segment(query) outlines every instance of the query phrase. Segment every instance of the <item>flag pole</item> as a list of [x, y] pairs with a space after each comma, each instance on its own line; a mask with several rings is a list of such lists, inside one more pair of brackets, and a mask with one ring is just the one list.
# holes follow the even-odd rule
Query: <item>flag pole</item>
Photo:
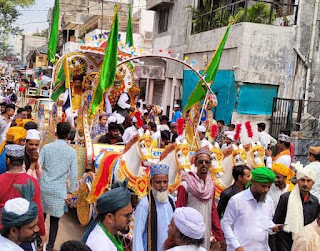
[[192, 144], [191, 148], [192, 150], [197, 136], [197, 129], [201, 122], [201, 118], [204, 110], [207, 105], [208, 101], [208, 97], [209, 91], [207, 90], [203, 105], [200, 113], [199, 119], [197, 124], [196, 131], [195, 135], [194, 135]]

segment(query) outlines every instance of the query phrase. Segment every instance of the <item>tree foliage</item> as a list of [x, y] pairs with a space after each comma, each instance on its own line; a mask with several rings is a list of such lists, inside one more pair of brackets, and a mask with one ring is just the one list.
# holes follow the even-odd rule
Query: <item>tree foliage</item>
[[0, 0], [0, 57], [6, 56], [9, 52], [8, 37], [9, 39], [10, 34], [15, 35], [19, 34], [22, 30], [18, 27], [15, 24], [20, 14], [17, 8], [20, 7], [24, 8], [34, 4], [35, 0]]

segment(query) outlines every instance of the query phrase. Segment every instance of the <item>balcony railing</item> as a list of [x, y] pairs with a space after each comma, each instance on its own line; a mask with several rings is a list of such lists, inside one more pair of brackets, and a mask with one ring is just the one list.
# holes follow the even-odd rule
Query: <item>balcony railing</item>
[[284, 26], [291, 26], [297, 24], [298, 5], [289, 3], [295, 0], [289, 0], [288, 3], [283, 3], [282, 0], [272, 0], [274, 1], [260, 0], [255, 1], [249, 0], [240, 0], [221, 7], [213, 9], [212, 6], [210, 11], [204, 13], [200, 10], [196, 8], [190, 8], [192, 12], [192, 34], [198, 33], [206, 31], [225, 26], [227, 25], [231, 16], [237, 16], [237, 22], [249, 22], [266, 24]]

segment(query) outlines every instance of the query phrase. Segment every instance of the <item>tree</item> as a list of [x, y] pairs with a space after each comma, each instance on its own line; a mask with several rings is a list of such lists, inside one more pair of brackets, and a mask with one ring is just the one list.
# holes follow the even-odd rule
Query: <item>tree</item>
[[0, 0], [0, 58], [10, 53], [10, 47], [8, 44], [8, 39], [10, 34], [15, 35], [20, 34], [22, 30], [14, 24], [20, 14], [18, 10], [17, 11], [17, 7], [23, 7], [21, 8], [27, 7], [33, 4], [34, 4], [34, 0]]

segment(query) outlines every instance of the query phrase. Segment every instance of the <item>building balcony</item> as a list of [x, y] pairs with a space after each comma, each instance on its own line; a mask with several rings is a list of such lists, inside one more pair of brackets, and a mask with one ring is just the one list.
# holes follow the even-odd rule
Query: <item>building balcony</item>
[[192, 34], [198, 33], [226, 26], [231, 19], [234, 18], [236, 23], [243, 22], [248, 22], [266, 24], [281, 26], [292, 26], [296, 24], [298, 12], [298, 5], [290, 2], [288, 3], [267, 1], [263, 0], [240, 0], [233, 3], [227, 4], [217, 8], [212, 5], [211, 6], [209, 1], [207, 6], [202, 7], [203, 9], [196, 7], [191, 8], [192, 16]]
[[151, 10], [155, 11], [156, 10], [160, 7], [167, 7], [173, 5], [174, 0], [147, 0], [146, 4], [146, 8], [147, 10]]

